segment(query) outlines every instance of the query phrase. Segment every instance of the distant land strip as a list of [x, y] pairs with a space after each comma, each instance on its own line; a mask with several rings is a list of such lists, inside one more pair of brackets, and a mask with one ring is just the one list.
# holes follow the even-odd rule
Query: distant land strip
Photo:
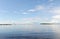
[[[60, 23], [40, 23], [40, 25], [60, 25]], [[32, 25], [30, 24], [0, 24], [1, 25]]]
[[60, 23], [40, 23], [40, 25], [60, 25]]
[[11, 24], [0, 24], [1, 25], [13, 25]]

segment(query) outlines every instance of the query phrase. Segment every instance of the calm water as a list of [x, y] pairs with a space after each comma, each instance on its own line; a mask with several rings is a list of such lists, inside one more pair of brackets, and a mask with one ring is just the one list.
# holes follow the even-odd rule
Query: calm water
[[10, 26], [6, 25], [8, 26], [4, 25], [5, 26], [1, 25], [0, 26], [0, 39], [60, 39], [59, 37], [60, 35], [59, 36], [60, 32], [59, 33], [60, 29], [60, 27], [59, 29], [60, 25], [8, 25]]

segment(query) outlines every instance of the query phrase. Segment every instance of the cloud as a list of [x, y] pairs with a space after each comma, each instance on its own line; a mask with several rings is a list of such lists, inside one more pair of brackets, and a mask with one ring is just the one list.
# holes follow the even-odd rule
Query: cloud
[[33, 12], [43, 10], [45, 9], [45, 7], [41, 5], [38, 5], [33, 8], [34, 9], [29, 9], [28, 12]]
[[60, 15], [54, 15], [56, 16], [52, 16], [51, 22], [58, 23], [60, 23]]
[[39, 5], [34, 8], [37, 10], [42, 10], [46, 7]]
[[21, 14], [29, 14], [25, 12], [24, 12]]
[[49, 12], [55, 14], [60, 14], [60, 7], [55, 7], [51, 9], [50, 8]]
[[27, 11], [31, 12], [35, 12], [35, 10], [33, 9], [31, 9]]
[[14, 14], [29, 14], [27, 12], [23, 11], [22, 12], [20, 11], [13, 11]]
[[47, 12], [51, 14], [53, 14], [53, 16], [51, 18], [50, 22], [56, 23], [60, 23], [60, 7], [59, 6], [55, 6], [51, 8], [49, 8], [49, 11], [47, 8]]
[[59, 19], [60, 17], [60, 15], [55, 15], [57, 16], [53, 16], [52, 18], [56, 18]]

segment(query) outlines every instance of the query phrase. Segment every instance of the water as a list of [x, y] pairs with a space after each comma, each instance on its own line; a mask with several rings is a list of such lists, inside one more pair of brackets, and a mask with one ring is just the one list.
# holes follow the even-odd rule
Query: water
[[59, 31], [60, 27], [59, 29], [60, 26], [58, 25], [0, 25], [0, 39], [60, 39], [59, 36], [60, 38], [60, 29]]

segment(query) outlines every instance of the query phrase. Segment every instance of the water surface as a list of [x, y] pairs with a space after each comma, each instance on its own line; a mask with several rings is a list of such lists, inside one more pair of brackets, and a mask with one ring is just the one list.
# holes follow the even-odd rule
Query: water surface
[[59, 39], [59, 25], [0, 25], [0, 39]]

